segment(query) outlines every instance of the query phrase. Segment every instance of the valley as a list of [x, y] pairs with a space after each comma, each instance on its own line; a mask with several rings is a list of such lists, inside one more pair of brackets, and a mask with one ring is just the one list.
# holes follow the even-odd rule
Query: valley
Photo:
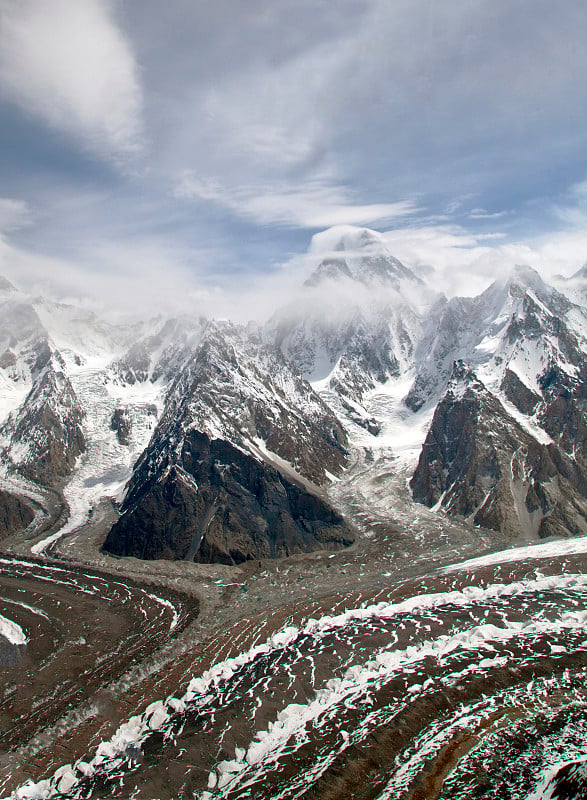
[[525, 266], [475, 298], [446, 298], [391, 255], [378, 233], [344, 227], [333, 253], [323, 257], [295, 300], [263, 325], [185, 318], [109, 323], [84, 310], [2, 290], [0, 387], [6, 383], [0, 438], [0, 485], [5, 521], [0, 544], [0, 797], [18, 800], [113, 797], [147, 800], [266, 798], [405, 800], [462, 797], [531, 800], [587, 796], [586, 709], [587, 480], [586, 309]]

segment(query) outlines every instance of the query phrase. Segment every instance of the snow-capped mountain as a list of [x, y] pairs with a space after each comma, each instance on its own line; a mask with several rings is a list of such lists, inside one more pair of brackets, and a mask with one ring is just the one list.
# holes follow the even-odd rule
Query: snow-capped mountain
[[[366, 229], [343, 227], [318, 235], [313, 244], [314, 268], [295, 298], [263, 327], [187, 317], [108, 323], [86, 309], [25, 296], [6, 282], [0, 283], [0, 461], [7, 481], [27, 480], [63, 493], [71, 518], [62, 533], [75, 528], [105, 495], [119, 502], [121, 514], [105, 544], [115, 554], [231, 562], [349, 544], [355, 535], [327, 498], [328, 485], [343, 476], [354, 449], [382, 453], [386, 467], [378, 482], [389, 480], [391, 507], [395, 473], [410, 485], [415, 500], [478, 525], [526, 538], [583, 531], [587, 523], [587, 312], [578, 292], [585, 268], [553, 289], [531, 267], [519, 267], [475, 298], [443, 297], [391, 254], [384, 237]], [[19, 510], [5, 501], [7, 515], [17, 521]]]
[[[0, 366], [0, 388], [2, 417], [0, 431], [0, 464], [4, 478], [13, 489], [23, 479], [63, 492], [70, 509], [72, 525], [79, 524], [103, 494], [107, 494], [130, 477], [132, 465], [146, 444], [157, 415], [154, 398], [137, 397], [108, 380], [108, 367], [146, 323], [110, 324], [84, 308], [27, 296], [5, 282], [0, 290], [1, 319], [0, 342], [3, 353]], [[114, 424], [121, 414], [133, 428], [121, 442]]]
[[411, 368], [416, 343], [421, 336], [422, 312], [437, 295], [425, 286], [422, 280], [391, 254], [382, 236], [366, 229], [356, 229], [346, 226], [336, 228], [317, 238], [319, 250], [328, 250], [305, 283], [301, 294], [288, 306], [276, 313], [267, 326], [266, 334], [306, 378], [323, 389], [333, 389], [347, 411], [360, 425], [374, 430], [376, 426], [360, 403], [367, 392], [391, 378], [397, 378]]
[[544, 283], [536, 271], [528, 267], [517, 267], [508, 280], [494, 283], [477, 298], [458, 297], [439, 301], [432, 310], [416, 355], [417, 374], [406, 401], [407, 405], [415, 410], [427, 403], [436, 403], [446, 384], [456, 360], [464, 360], [481, 369], [489, 381], [501, 383], [507, 371], [515, 373], [525, 385], [535, 387], [537, 379], [551, 358], [562, 363], [576, 363], [580, 357], [577, 353], [577, 343], [571, 343], [570, 338], [576, 338], [577, 333], [570, 333], [574, 328], [585, 324], [585, 314], [564, 296]]
[[[343, 313], [301, 313], [289, 308], [273, 321], [276, 340], [290, 359], [315, 380], [315, 385], [347, 421], [364, 427], [374, 438], [387, 427], [385, 442], [393, 451], [427, 420], [428, 431], [411, 485], [415, 499], [448, 513], [467, 517], [472, 523], [525, 536], [576, 532], [585, 526], [585, 398], [587, 314], [584, 307], [545, 283], [532, 267], [516, 267], [508, 279], [496, 282], [478, 297], [439, 297], [422, 313], [406, 288], [407, 270], [398, 275], [397, 264], [379, 241], [394, 277], [393, 298], [380, 290], [386, 270], [379, 268], [369, 304], [349, 303]], [[336, 286], [355, 283], [353, 298], [360, 296], [357, 284], [369, 285], [373, 272], [362, 273], [361, 242], [372, 242], [364, 232], [357, 232], [354, 239], [348, 233], [335, 247], [342, 255], [321, 262], [307, 283], [309, 291], [328, 284], [327, 298], [336, 297]], [[412, 336], [397, 339], [391, 332], [407, 320]], [[503, 477], [521, 471], [528, 475], [526, 483]], [[346, 245], [352, 248], [352, 267], [343, 256]], [[497, 449], [488, 443], [496, 437], [502, 441]], [[460, 453], [450, 449], [462, 438]], [[492, 452], [482, 458], [474, 448]], [[312, 373], [319, 362], [324, 374]], [[448, 441], [442, 446], [440, 430]]]
[[254, 326], [245, 328], [228, 323], [208, 322], [189, 360], [180, 369], [168, 392], [165, 408], [149, 445], [137, 464], [122, 508], [123, 514], [106, 540], [105, 548], [112, 553], [159, 557], [171, 554], [192, 560], [239, 562], [251, 557], [263, 557], [353, 541], [341, 517], [332, 511], [309, 482], [326, 483], [329, 471], [338, 472], [346, 460], [346, 436], [340, 423], [307, 382], [292, 371], [277, 349], [264, 343]]
[[85, 450], [85, 441], [81, 426], [84, 412], [66, 375], [63, 358], [55, 347], [33, 304], [6, 281], [0, 288], [0, 348], [0, 380], [3, 417], [0, 435], [5, 463], [32, 480], [50, 484], [68, 475], [78, 456]]
[[584, 306], [587, 302], [587, 262], [575, 273], [568, 277], [559, 277], [557, 283], [558, 287], [563, 293], [567, 295], [575, 302]]
[[[455, 298], [440, 308], [420, 347], [424, 356], [406, 402], [414, 410], [428, 402], [437, 408], [412, 483], [415, 499], [464, 515], [477, 524], [501, 530], [544, 536], [551, 532], [573, 532], [586, 529], [587, 509], [584, 502], [586, 414], [585, 310], [545, 283], [533, 269], [519, 266], [507, 281], [491, 285], [479, 298]], [[447, 387], [448, 369], [453, 373]]]

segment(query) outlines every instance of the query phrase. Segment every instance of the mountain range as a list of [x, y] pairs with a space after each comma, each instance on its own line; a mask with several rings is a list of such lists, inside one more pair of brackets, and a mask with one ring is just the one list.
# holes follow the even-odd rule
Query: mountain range
[[329, 487], [351, 469], [358, 451], [388, 451], [394, 471], [405, 476], [414, 500], [442, 514], [463, 517], [473, 526], [504, 532], [517, 540], [587, 532], [587, 324], [585, 268], [551, 286], [530, 266], [520, 266], [475, 297], [445, 297], [432, 283], [393, 256], [383, 236], [367, 229], [345, 227], [329, 231], [329, 247], [292, 302], [277, 311], [265, 325], [243, 325], [199, 317], [156, 318], [111, 323], [84, 308], [27, 296], [3, 279], [0, 283], [0, 535], [27, 527], [34, 516], [34, 494], [49, 489], [61, 495], [70, 520], [62, 532], [82, 523], [104, 496], [112, 499], [118, 516], [105, 538], [104, 549], [114, 555], [233, 563], [351, 545], [358, 534], [330, 498]]

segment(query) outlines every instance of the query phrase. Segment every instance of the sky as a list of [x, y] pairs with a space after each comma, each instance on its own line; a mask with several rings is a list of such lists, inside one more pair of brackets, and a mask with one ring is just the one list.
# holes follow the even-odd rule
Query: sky
[[573, 273], [587, 261], [587, 93], [586, 2], [580, 0], [387, 0], [128, 0], [0, 0], [0, 271], [27, 289], [51, 287], [59, 294], [140, 305], [182, 301], [221, 309], [223, 296], [251, 317], [262, 292], [277, 296], [303, 280], [315, 255], [311, 237], [333, 225], [360, 225], [383, 232], [396, 256], [429, 275], [447, 292], [469, 294], [515, 263], [531, 263], [547, 276]]

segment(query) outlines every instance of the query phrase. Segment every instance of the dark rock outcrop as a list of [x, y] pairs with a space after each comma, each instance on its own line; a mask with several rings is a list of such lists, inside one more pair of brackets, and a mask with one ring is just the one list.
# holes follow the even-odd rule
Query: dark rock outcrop
[[286, 477], [275, 468], [252, 457], [225, 440], [211, 439], [205, 434], [192, 429], [184, 440], [179, 463], [164, 467], [160, 475], [134, 481], [134, 487], [125, 500], [121, 517], [108, 534], [103, 549], [113, 554], [150, 559], [161, 558], [191, 560], [206, 563], [238, 564], [250, 559], [273, 558], [320, 549], [333, 549], [351, 544], [354, 538], [344, 519], [321, 498]]
[[116, 408], [111, 416], [110, 427], [116, 434], [118, 440], [121, 445], [128, 445], [131, 428], [131, 423], [126, 409], [122, 408]]
[[530, 416], [534, 414], [542, 398], [524, 383], [522, 382], [517, 374], [508, 368], [506, 368], [500, 387], [507, 399], [511, 402], [524, 414]]
[[34, 513], [30, 506], [20, 498], [15, 495], [4, 490], [0, 490], [0, 540], [8, 535], [24, 530], [34, 519]]
[[277, 349], [264, 343], [254, 327], [244, 328], [227, 323], [209, 323], [194, 352], [179, 371], [168, 393], [165, 408], [149, 445], [135, 466], [120, 517], [105, 540], [104, 549], [115, 554], [152, 558], [186, 559], [208, 562], [239, 563], [247, 559], [273, 557], [351, 544], [353, 536], [345, 522], [322, 498], [316, 485], [326, 483], [328, 472], [337, 473], [347, 460], [345, 432], [335, 416], [302, 378], [293, 371]]

